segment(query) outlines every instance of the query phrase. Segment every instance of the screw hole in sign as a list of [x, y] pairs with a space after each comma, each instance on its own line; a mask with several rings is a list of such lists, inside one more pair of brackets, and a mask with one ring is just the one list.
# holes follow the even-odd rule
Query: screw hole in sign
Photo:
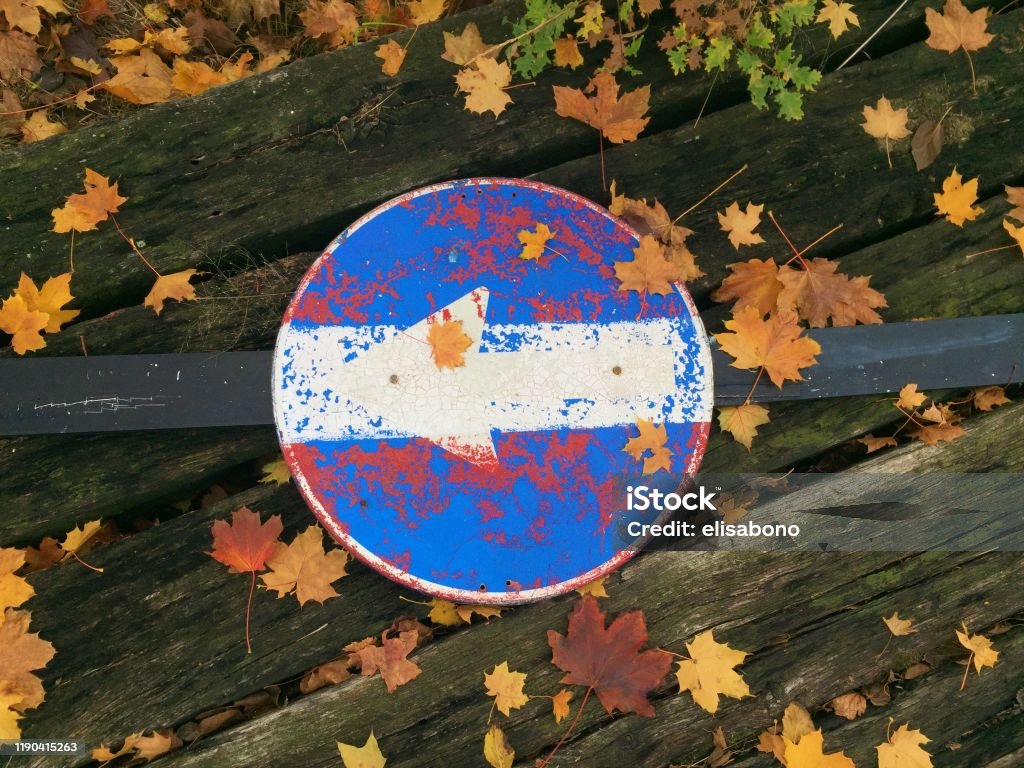
[[[712, 401], [711, 359], [707, 338], [689, 294], [682, 285], [666, 295], [621, 291], [613, 264], [633, 261], [638, 234], [601, 206], [565, 190], [525, 180], [486, 178], [450, 182], [412, 191], [368, 213], [335, 239], [303, 278], [286, 311], [275, 348], [273, 392], [275, 421], [284, 455], [301, 494], [328, 533], [357, 558], [402, 585], [451, 601], [512, 605], [560, 594], [599, 578], [629, 560], [637, 548], [622, 534], [626, 484], [639, 480], [668, 492], [697, 471], [707, 440]], [[671, 466], [641, 477], [645, 461], [624, 450], [642, 420], [663, 428]], [[540, 224], [552, 233], [538, 259], [523, 259], [520, 232], [537, 232]], [[442, 365], [433, 353], [432, 328], [454, 345]], [[380, 385], [382, 372], [402, 382], [402, 387]], [[506, 589], [487, 592], [485, 585], [503, 583]]]

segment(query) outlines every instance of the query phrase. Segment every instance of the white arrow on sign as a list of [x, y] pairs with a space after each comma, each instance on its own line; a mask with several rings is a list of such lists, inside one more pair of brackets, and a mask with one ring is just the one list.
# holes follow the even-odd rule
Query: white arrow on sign
[[[677, 368], [684, 363], [687, 351], [679, 340], [678, 321], [668, 318], [598, 324], [562, 323], [484, 326], [490, 291], [481, 286], [408, 328], [323, 326], [312, 329], [289, 329], [276, 372], [278, 422], [285, 442], [374, 438], [426, 437], [451, 453], [478, 464], [497, 462], [491, 432], [549, 431], [561, 428], [583, 429], [628, 424], [641, 417], [659, 421], [706, 420], [708, 407], [698, 385], [690, 394], [678, 392]], [[460, 319], [463, 331], [472, 341], [462, 367], [438, 369], [427, 340], [431, 323]]]

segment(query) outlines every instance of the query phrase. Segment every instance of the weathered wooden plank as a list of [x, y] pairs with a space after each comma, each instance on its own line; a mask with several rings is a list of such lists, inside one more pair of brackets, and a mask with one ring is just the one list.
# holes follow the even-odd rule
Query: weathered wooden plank
[[[156, 106], [6, 154], [0, 172], [0, 215], [5, 219], [4, 240], [14, 258], [0, 262], [0, 285], [14, 285], [20, 269], [30, 264], [40, 276], [66, 271], [68, 238], [51, 232], [50, 210], [79, 187], [77, 177], [84, 165], [122, 179], [131, 200], [119, 217], [124, 228], [145, 245], [147, 256], [164, 272], [198, 265], [234, 246], [271, 257], [321, 247], [359, 212], [409, 189], [448, 178], [472, 175], [522, 175], [596, 150], [592, 129], [554, 115], [549, 85], [583, 83], [584, 73], [548, 72], [537, 79], [538, 87], [517, 90], [515, 105], [497, 122], [464, 112], [453, 92], [454, 67], [440, 60], [442, 30], [455, 30], [474, 20], [487, 40], [503, 39], [502, 16], [518, 17], [519, 2], [500, 2], [424, 28], [409, 51], [402, 74], [393, 80], [384, 76], [369, 44], [299, 61], [264, 76], [219, 88], [197, 98]], [[86, 317], [142, 300], [152, 277], [110, 226], [77, 238], [75, 291]], [[660, 35], [653, 31], [639, 63], [652, 87], [653, 131], [669, 127], [698, 113], [710, 86], [703, 76], [673, 77], [654, 43]], [[922, 35], [923, 0], [913, 0], [876, 41], [876, 54]], [[886, 0], [863, 0], [858, 6], [862, 27], [843, 40], [849, 46], [866, 36], [890, 11]], [[819, 60], [829, 47], [823, 27], [805, 38]], [[726, 84], [715, 89], [725, 106], [743, 98], [742, 89]], [[125, 145], [144, 147], [145, 151], [123, 152]]]
[[[360, 567], [338, 585], [343, 597], [300, 610], [292, 599], [274, 600], [266, 593], [257, 594], [253, 617], [254, 655], [247, 658], [241, 636], [242, 614], [248, 583], [243, 576], [232, 576], [203, 553], [210, 547], [209, 523], [244, 503], [266, 515], [281, 512], [289, 532], [304, 528], [312, 519], [292, 490], [261, 489], [237, 495], [214, 508], [193, 512], [93, 552], [89, 559], [106, 570], [98, 575], [72, 563], [29, 577], [39, 594], [27, 605], [33, 612], [33, 627], [58, 647], [58, 656], [44, 674], [49, 699], [25, 721], [28, 736], [76, 735], [93, 743], [115, 739], [141, 727], [173, 725], [200, 711], [229, 702], [245, 692], [300, 675], [307, 668], [337, 655], [344, 644], [379, 631], [408, 609], [397, 586]], [[839, 620], [846, 605], [885, 600], [904, 586], [934, 584], [920, 600], [920, 619], [942, 620], [945, 600], [964, 605], [963, 618], [976, 627], [1021, 608], [1012, 573], [1024, 564], [1020, 559], [991, 564], [967, 553], [904, 557], [886, 553], [863, 553], [840, 557], [658, 553], [638, 558], [614, 578], [612, 611], [640, 605], [648, 612], [657, 641], [679, 647], [689, 634], [709, 626], [720, 626], [752, 649], [772, 646], [778, 639], [803, 635], [807, 626]], [[503, 652], [538, 671], [543, 691], [554, 685], [543, 651], [544, 627], [561, 627], [569, 604], [563, 599], [515, 610], [490, 627], [481, 625], [438, 642], [429, 659], [457, 658], [461, 664], [484, 664]], [[390, 721], [420, 731], [419, 717], [443, 723], [442, 711], [475, 699], [477, 674], [454, 668], [429, 677], [431, 704], [420, 716], [408, 696], [421, 696], [424, 689], [409, 685], [393, 698], [362, 682], [334, 693], [344, 701], [355, 695], [351, 717], [364, 709], [373, 725]], [[1024, 420], [1024, 406], [1014, 406], [976, 420], [976, 440], [983, 441], [987, 423], [998, 424], [995, 434], [1003, 435], [1008, 412]], [[787, 657], [765, 667], [763, 687], [794, 685], [787, 677]], [[240, 764], [233, 746], [224, 748], [214, 765]], [[539, 716], [534, 737], [540, 744], [553, 733]], [[283, 759], [293, 747], [276, 741], [265, 746]], [[921, 458], [922, 471], [941, 453], [961, 444], [952, 444]], [[300, 707], [333, 712], [332, 698]], [[902, 449], [877, 459], [879, 465], [897, 461]], [[90, 606], [68, 620], [68, 604]], [[961, 467], [969, 472], [975, 454], [966, 451]], [[433, 725], [414, 738], [438, 738]], [[1010, 466], [1019, 470], [1023, 458], [1011, 452]], [[915, 646], [894, 647], [885, 661], [904, 651]], [[254, 755], [248, 764], [263, 764]]]

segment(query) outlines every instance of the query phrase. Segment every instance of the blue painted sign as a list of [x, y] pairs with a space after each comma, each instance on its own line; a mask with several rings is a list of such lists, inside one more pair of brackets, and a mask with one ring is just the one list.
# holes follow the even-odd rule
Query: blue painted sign
[[[602, 207], [564, 190], [515, 179], [470, 179], [417, 190], [371, 211], [337, 238], [307, 273], [287, 310], [275, 352], [275, 417], [283, 452], [301, 493], [324, 527], [359, 560], [411, 588], [458, 602], [516, 603], [568, 591], [604, 575], [634, 554], [620, 547], [610, 525], [625, 508], [622, 479], [641, 474], [645, 462], [624, 449], [642, 419], [664, 427], [670, 465], [656, 474], [678, 478], [696, 471], [707, 440], [712, 399], [711, 364], [706, 336], [685, 288], [664, 296], [620, 290], [613, 263], [632, 260], [637, 233]], [[539, 231], [551, 233], [535, 258], [523, 259], [524, 239]]]

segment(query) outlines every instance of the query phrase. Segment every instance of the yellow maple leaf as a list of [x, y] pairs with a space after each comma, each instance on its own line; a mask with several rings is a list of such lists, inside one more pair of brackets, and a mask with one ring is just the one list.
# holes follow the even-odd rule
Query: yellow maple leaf
[[897, 404], [898, 407], [905, 410], [914, 410], [924, 403], [927, 399], [927, 395], [917, 391], [917, 385], [914, 383], [910, 383], [901, 388]]
[[965, 625], [962, 632], [956, 629], [956, 634], [959, 641], [964, 647], [971, 651], [971, 657], [978, 675], [986, 667], [995, 667], [999, 653], [994, 648], [990, 639], [980, 634], [970, 635]]
[[53, 17], [60, 13], [69, 13], [62, 0], [0, 0], [0, 9], [4, 14], [10, 27], [19, 29], [31, 36], [37, 36], [42, 29], [42, 20], [39, 12], [41, 8]]
[[134, 742], [135, 758], [149, 761], [161, 756], [174, 749], [181, 746], [181, 742], [174, 733], [169, 730], [154, 731], [151, 735], [140, 735]]
[[1015, 241], [1024, 254], [1024, 225], [1020, 226], [1013, 225], [1009, 219], [1003, 219], [1003, 226], [1006, 231]]
[[562, 689], [552, 697], [552, 702], [553, 716], [556, 723], [560, 723], [562, 719], [568, 716], [570, 710], [569, 703], [573, 696], [573, 692], [568, 689]]
[[1006, 195], [1007, 201], [1013, 208], [1008, 214], [1008, 216], [1024, 224], [1024, 187], [1015, 187], [1008, 185], [1004, 185], [1004, 190]]
[[277, 543], [265, 563], [271, 571], [260, 576], [266, 588], [277, 592], [279, 599], [294, 591], [301, 606], [310, 601], [315, 601], [321, 604], [328, 599], [339, 595], [331, 584], [345, 576], [348, 554], [340, 549], [324, 550], [322, 530], [316, 525], [310, 525], [306, 530], [296, 536], [290, 544]]
[[128, 754], [134, 751], [136, 745], [143, 736], [142, 731], [131, 734], [125, 738], [121, 747], [115, 751], [112, 750], [104, 744], [92, 750], [91, 755], [93, 760], [104, 763], [111, 761]]
[[717, 711], [720, 697], [741, 698], [752, 695], [745, 681], [735, 669], [749, 654], [714, 640], [713, 631], [709, 630], [698, 635], [685, 645], [691, 658], [678, 662], [676, 674], [681, 692], [689, 691], [697, 705], [713, 714]]
[[651, 235], [643, 235], [638, 246], [633, 249], [634, 259], [630, 261], [613, 262], [616, 276], [620, 283], [618, 290], [623, 291], [633, 290], [638, 292], [666, 295], [675, 291], [673, 283], [680, 279], [679, 268], [674, 262], [666, 258], [664, 245]]
[[29, 310], [27, 303], [21, 296], [15, 294], [4, 301], [0, 308], [0, 331], [12, 335], [12, 345], [17, 355], [23, 355], [29, 351], [34, 351], [44, 348], [46, 344], [42, 337], [41, 333], [49, 323], [49, 314], [42, 312]]
[[785, 744], [785, 765], [789, 768], [856, 768], [855, 763], [842, 752], [826, 754], [823, 751], [823, 733], [819, 730], [814, 730], [801, 738], [798, 744], [783, 737]]
[[828, 22], [832, 38], [837, 38], [849, 29], [850, 24], [859, 27], [859, 19], [853, 11], [853, 6], [849, 3], [842, 2], [838, 3], [834, 0], [825, 0], [816, 18], [817, 23]]
[[764, 321], [758, 310], [752, 307], [746, 307], [724, 323], [730, 333], [715, 334], [715, 338], [723, 351], [737, 359], [730, 365], [742, 369], [756, 369], [763, 366], [773, 383], [780, 388], [784, 380], [803, 381], [799, 369], [816, 364], [815, 356], [821, 352], [821, 346], [811, 338], [800, 336], [802, 329], [798, 324], [796, 314], [790, 311], [781, 311]]
[[443, 33], [445, 48], [442, 59], [461, 66], [466, 65], [479, 57], [487, 55], [492, 57], [497, 55], [499, 48], [494, 46], [490, 46], [483, 41], [478, 28], [474, 22], [469, 22], [459, 35], [455, 35], [447, 31]]
[[934, 49], [954, 53], [961, 48], [969, 52], [985, 47], [994, 39], [994, 35], [986, 32], [988, 8], [982, 8], [974, 12], [969, 12], [960, 0], [946, 0], [942, 15], [932, 8], [926, 8], [926, 24], [930, 33], [925, 43]]
[[888, 164], [892, 168], [889, 140], [898, 140], [911, 136], [911, 131], [907, 128], [908, 108], [894, 110], [890, 102], [886, 97], [882, 96], [878, 100], [875, 107], [865, 106], [863, 110], [864, 121], [862, 125], [863, 130], [871, 136], [875, 138], [884, 140]]
[[337, 742], [339, 753], [345, 768], [384, 768], [386, 760], [379, 747], [372, 730], [366, 742], [362, 747], [358, 747], [340, 742]]
[[46, 666], [56, 653], [51, 642], [40, 639], [39, 635], [29, 632], [31, 614], [27, 611], [9, 608], [0, 613], [0, 680], [3, 684], [2, 693], [21, 696], [21, 700], [11, 703], [11, 707], [19, 712], [38, 707], [44, 700], [45, 694], [41, 681], [33, 672]]
[[190, 96], [198, 96], [211, 88], [225, 83], [229, 81], [228, 77], [222, 72], [218, 72], [204, 62], [198, 61], [190, 61], [177, 56], [174, 62], [171, 84], [175, 91]]
[[258, 482], [265, 484], [275, 483], [278, 485], [286, 485], [291, 479], [291, 473], [283, 457], [267, 463], [262, 466], [262, 476]]
[[13, 707], [23, 700], [23, 695], [15, 693], [0, 693], [0, 740], [20, 740], [21, 732], [18, 722], [23, 716]]
[[102, 525], [101, 520], [93, 520], [76, 527], [67, 533], [65, 538], [60, 545], [62, 550], [66, 553], [65, 557], [74, 554], [81, 554], [93, 538], [100, 532]]
[[897, 610], [889, 618], [883, 618], [883, 621], [893, 636], [899, 637], [908, 635], [917, 631], [913, 626], [913, 620], [909, 619], [900, 618]]
[[555, 66], [566, 67], [574, 70], [583, 64], [584, 60], [579, 48], [578, 41], [574, 38], [568, 36], [554, 40], [554, 62]]
[[70, 291], [71, 274], [67, 273], [49, 278], [40, 290], [28, 276], [22, 273], [15, 293], [24, 299], [29, 310], [48, 313], [49, 319], [44, 331], [48, 333], [58, 332], [62, 325], [80, 315], [80, 310], [63, 310], [63, 305], [74, 299]]
[[431, 609], [428, 615], [430, 621], [443, 626], [456, 626], [460, 624], [465, 623], [465, 619], [457, 612], [457, 606], [453, 603], [449, 601], [436, 598], [432, 598], [429, 604]]
[[380, 45], [376, 50], [374, 55], [382, 60], [381, 70], [383, 74], [390, 76], [396, 76], [401, 68], [406, 56], [406, 50], [393, 39]]
[[867, 699], [862, 694], [855, 692], [848, 692], [832, 699], [830, 703], [830, 706], [835, 714], [848, 720], [854, 720], [865, 713], [867, 706]]
[[757, 435], [758, 427], [770, 422], [768, 409], [761, 405], [753, 403], [745, 403], [738, 406], [727, 406], [719, 409], [719, 424], [722, 430], [731, 434], [735, 440], [746, 447], [750, 452], [753, 440]]
[[942, 193], [934, 193], [934, 202], [939, 215], [945, 215], [947, 220], [957, 226], [962, 226], [965, 221], [972, 221], [983, 212], [983, 208], [972, 205], [978, 200], [978, 189], [979, 179], [975, 178], [963, 183], [960, 175], [955, 168], [948, 177], [943, 181]]
[[479, 57], [469, 66], [465, 67], [458, 72], [455, 77], [459, 91], [466, 94], [465, 108], [470, 111], [479, 114], [491, 111], [497, 119], [512, 101], [503, 89], [511, 84], [511, 70], [507, 62], [500, 62], [488, 57]]
[[129, 199], [119, 194], [118, 182], [110, 183], [108, 178], [87, 167], [84, 176], [84, 193], [76, 193], [67, 197], [64, 207], [51, 211], [54, 222], [53, 232], [66, 233], [72, 231], [82, 232], [94, 230], [100, 222], [105, 221], [110, 215], [119, 211], [120, 206]]
[[355, 43], [360, 29], [358, 11], [355, 6], [343, 0], [329, 0], [325, 2], [318, 0], [309, 0], [307, 9], [298, 14], [305, 27], [305, 35], [312, 38], [323, 38], [332, 49]]
[[28, 144], [37, 142], [56, 135], [66, 132], [67, 128], [59, 122], [50, 122], [45, 109], [32, 114], [19, 128], [22, 134], [22, 143]]
[[407, 5], [413, 25], [418, 26], [438, 20], [443, 15], [445, 8], [446, 0], [410, 0]]
[[[657, 470], [671, 471], [671, 457], [674, 453], [666, 447], [667, 433], [665, 425], [656, 425], [650, 420], [639, 418], [636, 423], [639, 434], [635, 437], [631, 437], [622, 450], [628, 453], [636, 460], [644, 459], [643, 474], [654, 474]], [[645, 456], [649, 450], [651, 455]]]
[[930, 754], [923, 749], [922, 745], [931, 742], [920, 730], [909, 730], [909, 723], [904, 723], [886, 741], [876, 746], [878, 757], [878, 768], [932, 768], [933, 764]]
[[501, 608], [496, 606], [474, 605], [455, 605], [454, 610], [464, 623], [470, 623], [474, 614], [486, 619], [497, 617], [501, 616]]
[[118, 73], [103, 83], [101, 87], [118, 97], [134, 104], [143, 105], [166, 102], [171, 96], [173, 72], [151, 48], [141, 48], [137, 54], [111, 57], [111, 62]]
[[502, 730], [496, 724], [492, 724], [484, 737], [483, 752], [485, 759], [492, 768], [512, 768], [515, 760], [515, 753]]
[[158, 276], [151, 290], [144, 300], [144, 305], [152, 308], [158, 316], [164, 307], [164, 303], [168, 300], [175, 300], [179, 301], [192, 300], [196, 299], [195, 288], [189, 281], [193, 275], [197, 274], [197, 269], [190, 268], [179, 272]]
[[530, 700], [523, 690], [527, 674], [509, 670], [507, 660], [494, 667], [492, 671], [484, 674], [484, 681], [488, 696], [495, 697], [495, 707], [505, 716], [509, 716], [512, 709], [518, 709], [522, 707]]
[[753, 245], [765, 242], [761, 236], [753, 231], [759, 224], [764, 205], [758, 205], [748, 202], [745, 211], [742, 211], [738, 203], [734, 202], [723, 212], [718, 213], [718, 220], [722, 230], [728, 233], [729, 240], [734, 246], [738, 250], [741, 245]]
[[459, 367], [464, 365], [465, 361], [463, 353], [473, 344], [473, 340], [464, 333], [461, 319], [439, 322], [434, 322], [430, 324], [428, 339], [435, 364], [438, 369]]
[[527, 229], [521, 230], [516, 237], [523, 246], [518, 257], [524, 260], [538, 260], [543, 253], [546, 247], [547, 242], [554, 237], [554, 233], [545, 223], [538, 223], [533, 231]]
[[17, 608], [35, 595], [34, 589], [23, 577], [14, 573], [25, 564], [26, 556], [24, 551], [13, 548], [0, 548], [0, 613], [9, 608]]
[[606, 590], [605, 585], [607, 577], [602, 577], [577, 588], [575, 591], [582, 596], [590, 595], [596, 598], [603, 598], [609, 596]]

